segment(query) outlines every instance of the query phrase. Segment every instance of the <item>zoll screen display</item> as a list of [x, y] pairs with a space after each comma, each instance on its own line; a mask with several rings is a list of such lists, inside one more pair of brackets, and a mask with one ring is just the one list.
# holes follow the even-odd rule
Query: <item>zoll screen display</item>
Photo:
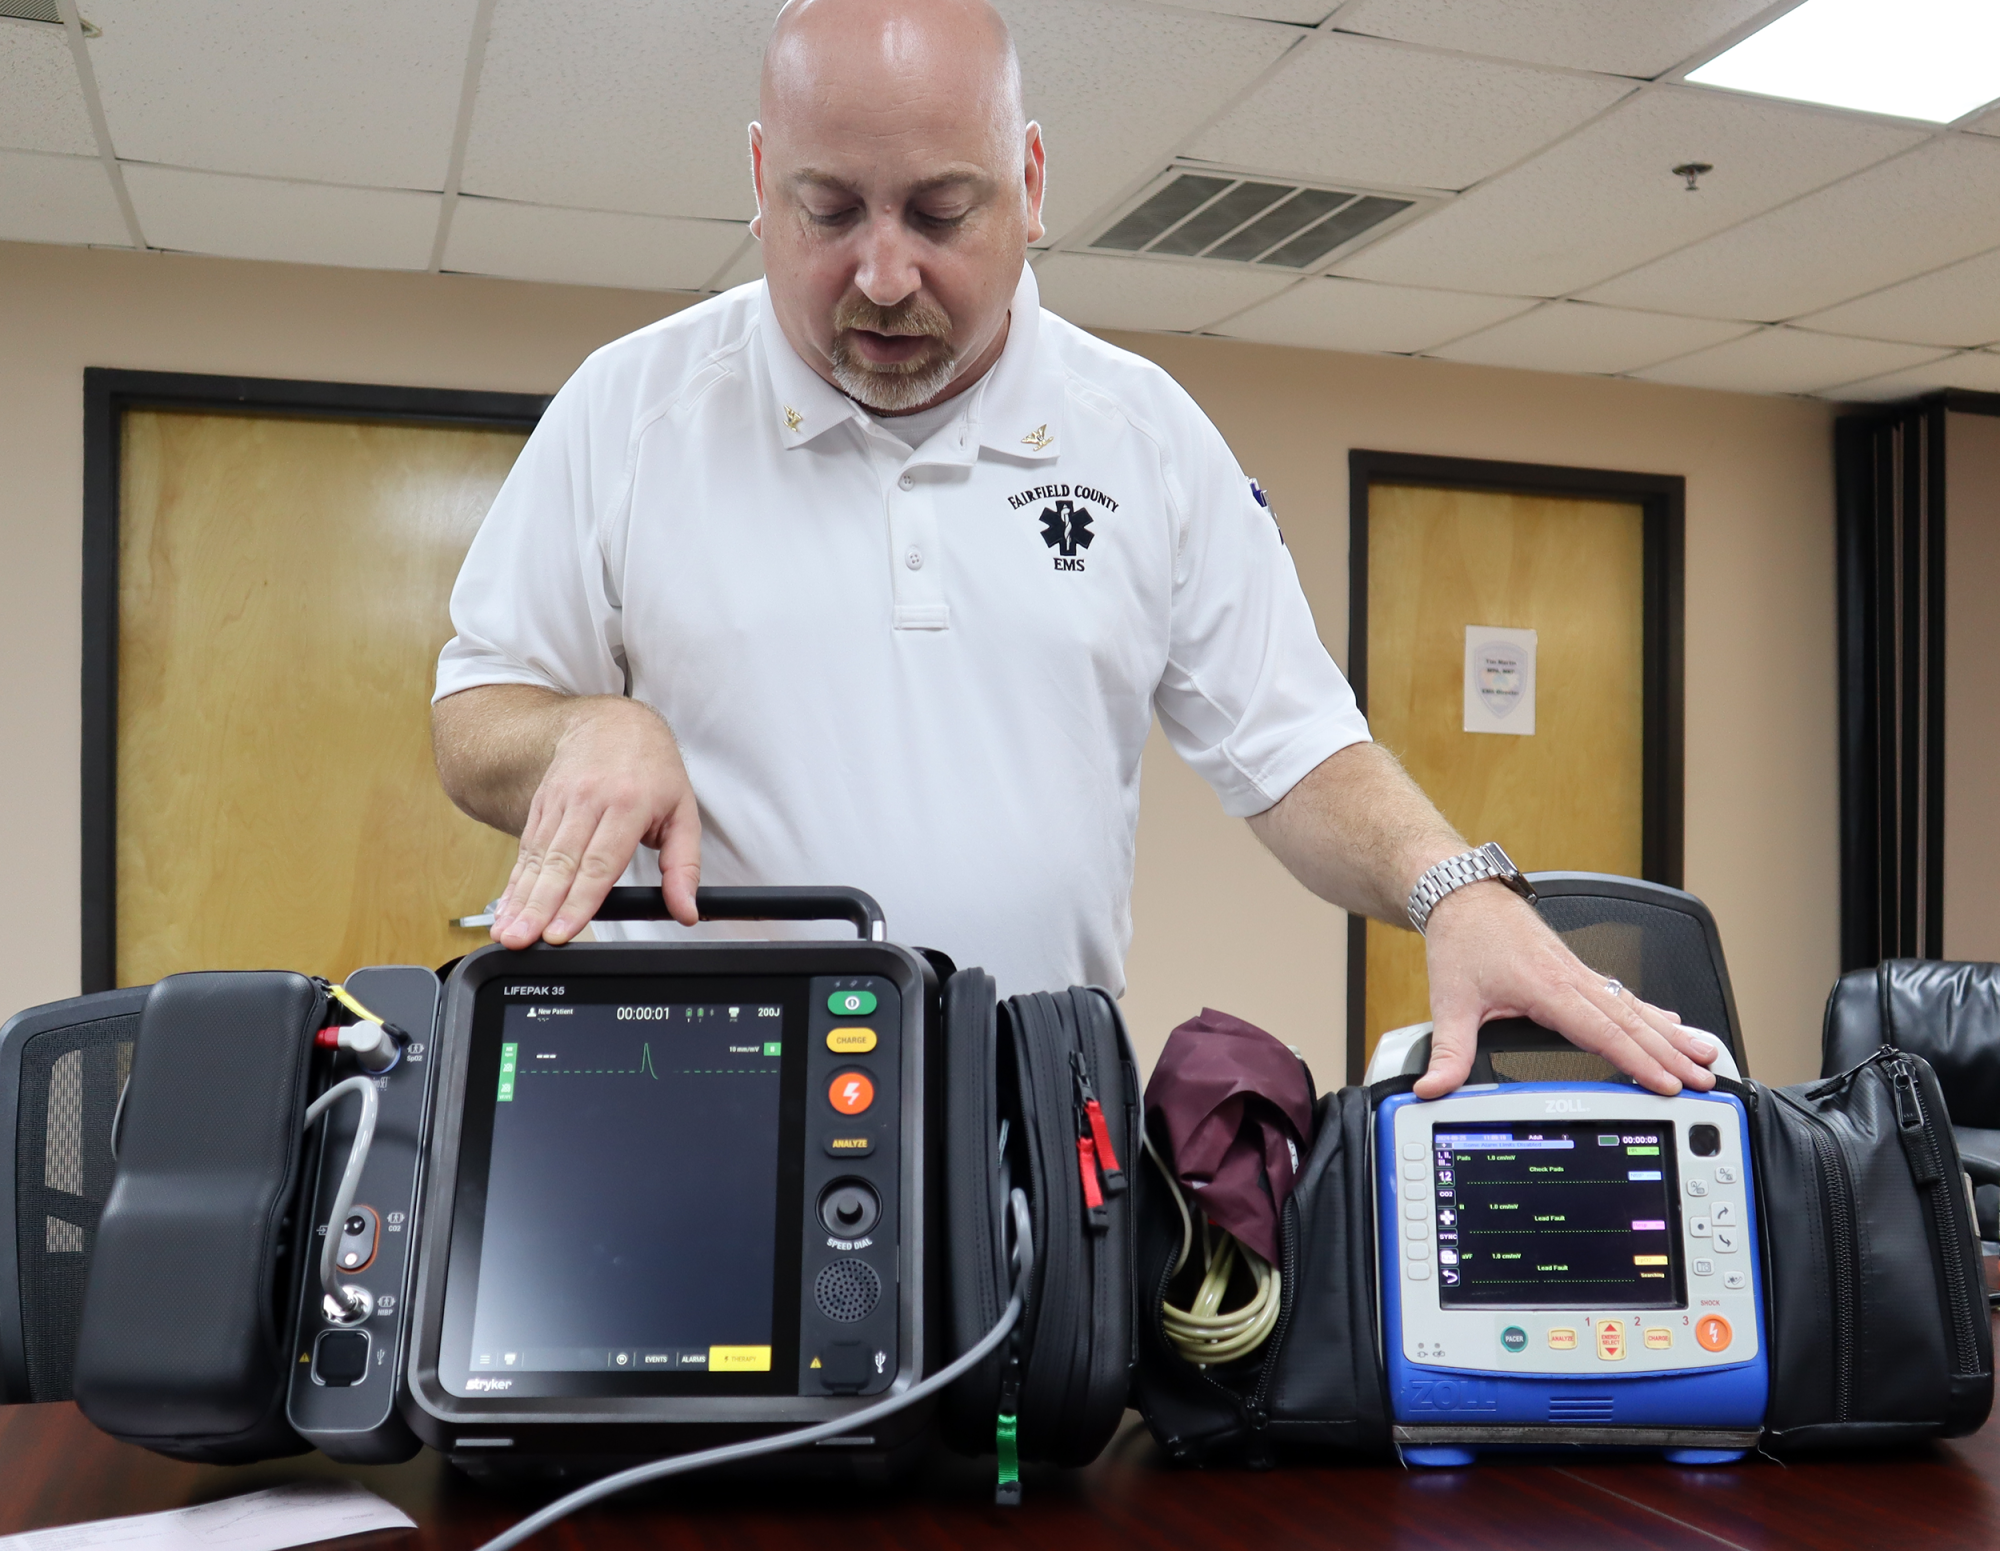
[[1670, 1128], [1586, 1123], [1543, 1125], [1491, 1124], [1433, 1131], [1432, 1156], [1439, 1300], [1442, 1307], [1675, 1309], [1684, 1305], [1674, 1139]]

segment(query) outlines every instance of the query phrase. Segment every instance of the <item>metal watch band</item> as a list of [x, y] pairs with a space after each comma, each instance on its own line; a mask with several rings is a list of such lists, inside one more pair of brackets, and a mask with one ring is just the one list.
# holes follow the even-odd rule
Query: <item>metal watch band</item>
[[1418, 879], [1407, 900], [1407, 912], [1412, 926], [1420, 935], [1425, 932], [1430, 914], [1447, 895], [1471, 883], [1490, 880], [1501, 882], [1532, 904], [1537, 898], [1520, 871], [1497, 843], [1489, 842], [1473, 850], [1447, 858], [1433, 865]]

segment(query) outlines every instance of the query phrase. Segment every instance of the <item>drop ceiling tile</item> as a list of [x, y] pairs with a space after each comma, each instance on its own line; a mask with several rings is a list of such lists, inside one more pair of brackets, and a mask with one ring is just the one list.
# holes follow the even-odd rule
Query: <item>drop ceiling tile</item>
[[0, 148], [94, 156], [98, 151], [66, 33], [50, 26], [0, 25]]
[[692, 291], [701, 288], [732, 255], [747, 234], [746, 224], [559, 209], [464, 197], [456, 203], [442, 267], [449, 270], [520, 279], [644, 289]]
[[1940, 353], [1930, 348], [1821, 334], [1778, 326], [1631, 374], [1652, 381], [1756, 393], [1807, 393], [1937, 359]]
[[537, 0], [497, 0], [466, 155], [461, 188], [470, 193], [555, 206], [747, 221], [754, 214], [746, 126], [755, 117], [761, 53], [777, 7], [766, 0], [606, 0], [584, 7], [552, 6]]
[[1906, 399], [1949, 388], [2000, 394], [2000, 353], [1971, 350], [1901, 372], [1842, 385], [1827, 392], [1827, 397], [1856, 402], [1884, 402]]
[[104, 35], [88, 45], [115, 150], [126, 160], [326, 182], [419, 189], [441, 189], [449, 159], [476, 0], [429, 0], [417, 7], [395, 0], [189, 0], [165, 6], [154, 0], [89, 0], [90, 15]]
[[1194, 331], [1275, 294], [1297, 276], [1256, 271], [1246, 266], [1240, 274], [1225, 268], [1151, 260], [1055, 254], [1035, 266], [1043, 306], [1082, 327], [1159, 331]]
[[131, 242], [104, 165], [97, 159], [0, 150], [0, 240], [32, 242], [131, 246]]
[[148, 243], [161, 248], [241, 258], [364, 268], [419, 269], [427, 267], [439, 213], [439, 195], [297, 183], [155, 167], [126, 166], [125, 179]]
[[1829, 332], [1944, 346], [1978, 346], [2000, 341], [2000, 250], [1995, 250], [1798, 320], [1805, 326]]
[[1127, 188], [1156, 174], [1190, 133], [1281, 56], [1301, 36], [1295, 29], [1218, 16], [1136, 6], [1119, 0], [998, 0], [1021, 55], [1025, 112], [1043, 127], [1049, 160], [1043, 217], [1052, 241], [1063, 239]]
[[1175, 0], [1179, 6], [1214, 13], [1312, 26], [1322, 21], [1338, 8], [1341, 0]]
[[1524, 299], [1418, 289], [1331, 278], [1310, 278], [1279, 297], [1215, 327], [1212, 332], [1260, 342], [1359, 352], [1416, 353], [1526, 310], [1535, 304]]
[[1685, 0], [1653, 5], [1606, 4], [1603, 0], [1362, 0], [1339, 13], [1337, 29], [1533, 63], [1652, 78], [1700, 51], [1771, 5], [1771, 0]]
[[1973, 135], [1944, 137], [1590, 290], [1585, 299], [1643, 308], [1764, 321], [1795, 318], [2000, 245], [2000, 142]]
[[745, 244], [721, 274], [712, 277], [707, 284], [716, 291], [723, 291], [763, 278], [764, 270], [761, 260], [761, 244], [753, 239]]
[[[1718, 92], [1669, 87], [1640, 93], [1569, 138], [1337, 265], [1338, 273], [1390, 282], [1552, 296], [1568, 293], [1686, 245], [1919, 143], [1922, 131]], [[1693, 194], [1670, 169], [1688, 161], [1705, 161], [1714, 168]]]
[[1346, 36], [1318, 34], [1295, 50], [1273, 77], [1194, 141], [1189, 150], [1196, 157], [1333, 181], [1347, 180], [1399, 187], [1461, 189], [1499, 170], [1598, 113], [1633, 88], [1629, 83], [1452, 56]]
[[1430, 353], [1447, 360], [1572, 373], [1621, 374], [1748, 333], [1754, 325], [1630, 311], [1571, 302], [1554, 302], [1443, 346]]

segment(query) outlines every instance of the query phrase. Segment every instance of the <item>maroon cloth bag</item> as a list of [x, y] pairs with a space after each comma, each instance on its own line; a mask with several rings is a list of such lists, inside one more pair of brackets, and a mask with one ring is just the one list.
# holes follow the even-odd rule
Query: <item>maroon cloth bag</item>
[[1279, 1217], [1311, 1140], [1314, 1099], [1303, 1061], [1273, 1035], [1229, 1014], [1206, 1008], [1172, 1032], [1146, 1088], [1145, 1107], [1149, 1130], [1156, 1118], [1171, 1146], [1171, 1166], [1208, 1218], [1272, 1264], [1279, 1262]]

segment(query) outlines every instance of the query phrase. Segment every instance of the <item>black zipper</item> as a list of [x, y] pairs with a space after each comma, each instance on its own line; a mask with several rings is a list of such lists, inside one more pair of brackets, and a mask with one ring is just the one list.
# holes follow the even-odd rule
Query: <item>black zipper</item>
[[1899, 1053], [1888, 1061], [1893, 1081], [1899, 1134], [1914, 1182], [1924, 1200], [1942, 1271], [1953, 1351], [1953, 1376], [1970, 1376], [1980, 1370], [1973, 1298], [1966, 1282], [1964, 1259], [1959, 1250], [1969, 1231], [1958, 1215], [1960, 1186], [1944, 1159], [1935, 1129], [1924, 1108], [1913, 1063]]
[[1825, 1193], [1825, 1212], [1832, 1263], [1834, 1378], [1834, 1421], [1849, 1420], [1856, 1344], [1855, 1326], [1856, 1246], [1852, 1183], [1836, 1137], [1827, 1123], [1805, 1106], [1791, 1100], [1791, 1107], [1807, 1121]]
[[1279, 1312], [1264, 1345], [1264, 1357], [1251, 1403], [1250, 1422], [1253, 1431], [1262, 1432], [1269, 1422], [1268, 1397], [1276, 1375], [1278, 1357], [1282, 1349], [1297, 1294], [1296, 1252], [1298, 1207], [1295, 1194], [1288, 1195], [1280, 1224], [1280, 1243], [1281, 1275]]

